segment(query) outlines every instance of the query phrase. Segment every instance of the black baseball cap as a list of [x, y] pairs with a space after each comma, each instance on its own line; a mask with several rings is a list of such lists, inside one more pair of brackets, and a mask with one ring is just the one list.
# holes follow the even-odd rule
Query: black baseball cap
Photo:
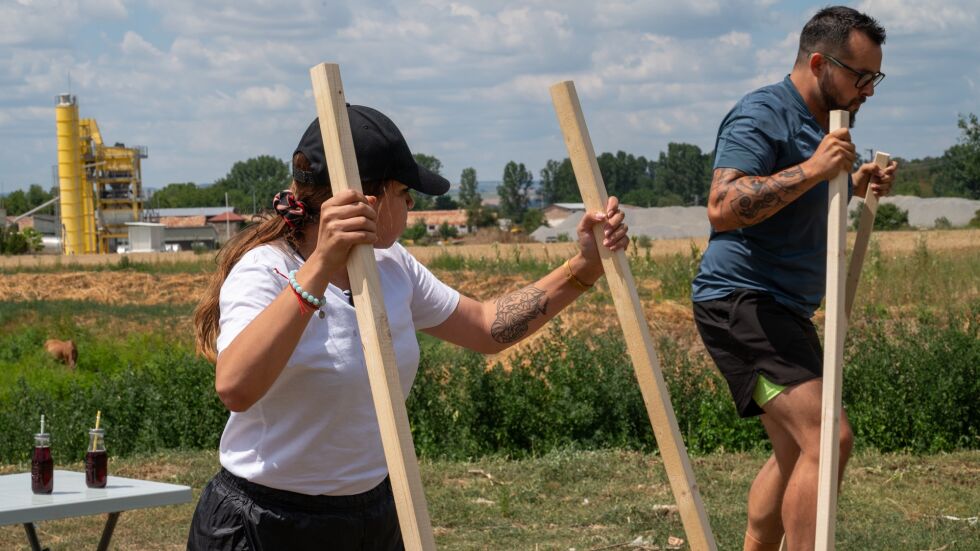
[[[347, 104], [352, 137], [360, 176], [362, 182], [373, 182], [394, 179], [417, 191], [430, 195], [442, 195], [448, 191], [450, 184], [448, 180], [418, 164], [415, 160], [402, 134], [393, 122], [382, 113], [369, 107]], [[325, 186], [330, 185], [319, 121], [314, 119], [302, 137], [294, 153], [302, 153], [310, 162], [312, 170], [306, 171], [293, 167], [293, 177], [297, 182]]]

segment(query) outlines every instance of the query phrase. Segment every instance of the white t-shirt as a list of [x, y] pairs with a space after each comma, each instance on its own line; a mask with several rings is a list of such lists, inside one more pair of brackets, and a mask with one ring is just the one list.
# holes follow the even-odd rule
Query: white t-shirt
[[[352, 495], [372, 489], [386, 477], [387, 470], [354, 309], [340, 289], [330, 284], [326, 292], [325, 318], [313, 315], [285, 367], [264, 396], [245, 412], [231, 412], [221, 439], [220, 460], [222, 466], [235, 475], [265, 486], [311, 495]], [[443, 283], [396, 242], [390, 249], [375, 249], [380, 279], [403, 393], [407, 396], [419, 366], [419, 345], [414, 331], [436, 326], [445, 321], [458, 305], [459, 293]], [[220, 331], [216, 342], [219, 355], [241, 331], [286, 288], [288, 281], [273, 270], [286, 274], [302, 265], [303, 260], [281, 241], [252, 249], [232, 268], [220, 291]]]

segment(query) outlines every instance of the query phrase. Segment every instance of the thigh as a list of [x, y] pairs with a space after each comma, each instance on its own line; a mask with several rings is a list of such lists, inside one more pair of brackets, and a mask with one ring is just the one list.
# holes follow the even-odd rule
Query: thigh
[[812, 451], [819, 448], [822, 414], [822, 379], [814, 379], [788, 388], [768, 402], [764, 408], [771, 421], [777, 424], [792, 437], [799, 449]]
[[796, 442], [796, 438], [776, 419], [772, 415], [767, 413], [759, 417], [766, 431], [773, 449], [773, 454], [780, 470], [785, 477], [792, 471], [796, 463], [800, 453], [800, 449]]
[[246, 528], [240, 505], [236, 497], [213, 478], [204, 488], [194, 513], [188, 537], [187, 551], [247, 551], [253, 549], [249, 542]]
[[745, 292], [737, 298], [732, 307], [729, 329], [733, 339], [737, 340], [747, 352], [746, 362], [750, 363], [755, 372], [763, 375], [771, 382], [784, 386], [794, 385], [820, 377], [822, 373], [822, 352], [816, 330], [810, 320], [779, 303], [770, 294], [758, 292]]
[[365, 526], [365, 535], [363, 547], [364, 551], [405, 551], [400, 531], [400, 527], [395, 503], [389, 485], [387, 489], [387, 495], [380, 503], [365, 512], [364, 518]]
[[232, 484], [224, 482], [220, 473], [204, 488], [193, 518], [187, 545], [188, 551], [266, 551], [283, 549], [286, 544], [292, 550], [362, 551], [374, 548], [364, 547], [365, 524], [360, 513], [341, 509], [334, 512], [318, 511], [281, 503], [262, 495], [253, 496]]
[[730, 320], [734, 296], [729, 296], [724, 299], [694, 303], [693, 308], [694, 319], [700, 336], [705, 347], [719, 371], [725, 379], [739, 415], [744, 418], [761, 414], [763, 410], [753, 401], [752, 395], [756, 382], [756, 377], [748, 350], [744, 345], [732, 336], [730, 329]]

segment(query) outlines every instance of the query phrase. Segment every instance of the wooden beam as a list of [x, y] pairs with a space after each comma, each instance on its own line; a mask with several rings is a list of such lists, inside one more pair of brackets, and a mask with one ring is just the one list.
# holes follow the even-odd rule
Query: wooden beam
[[[600, 245], [604, 241], [602, 225], [596, 225], [594, 230], [606, 276], [643, 397], [691, 549], [696, 550], [715, 550], [716, 546], [685, 447], [680, 434], [667, 389], [625, 252], [621, 251], [612, 252]], [[575, 88], [570, 80], [551, 85], [550, 91], [574, 171], [586, 207], [590, 212], [604, 211], [608, 197]]]
[[[870, 183], [861, 210], [857, 233], [848, 268], [845, 295], [846, 299], [845, 306], [845, 316], [849, 319], [851, 314], [864, 261], [873, 227], [878, 206], [878, 199], [871, 190]], [[883, 170], [890, 164], [890, 154], [878, 151], [875, 156], [874, 163]]]
[[[407, 550], [435, 550], [435, 545], [410, 429], [381, 288], [373, 246], [363, 243], [352, 249], [347, 265], [355, 304], [356, 316], [361, 337], [368, 374], [404, 544]], [[310, 72], [333, 194], [350, 189], [362, 191], [342, 82], [338, 65], [323, 63], [313, 67]]]
[[[839, 455], [839, 446], [843, 353], [844, 338], [847, 322], [844, 310], [848, 170], [842, 171], [828, 183], [829, 209], [828, 213], [824, 352], [822, 390], [822, 409], [815, 544], [815, 551], [832, 551], [835, 547], [835, 534]], [[849, 113], [843, 110], [830, 111], [830, 131], [848, 127]]]

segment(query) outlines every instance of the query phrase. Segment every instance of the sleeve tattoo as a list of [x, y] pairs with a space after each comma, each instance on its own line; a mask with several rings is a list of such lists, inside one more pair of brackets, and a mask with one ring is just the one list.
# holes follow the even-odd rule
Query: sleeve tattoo
[[497, 316], [491, 327], [491, 335], [494, 340], [500, 343], [513, 343], [525, 336], [528, 331], [529, 322], [541, 315], [545, 315], [548, 300], [544, 291], [535, 287], [530, 286], [505, 296], [496, 301], [497, 311]]
[[731, 196], [728, 204], [736, 218], [746, 226], [755, 224], [767, 218], [801, 194], [803, 190], [798, 185], [806, 180], [804, 172], [798, 165], [771, 176], [751, 176], [734, 169], [719, 169], [713, 179], [712, 185], [716, 190], [716, 196], [719, 203], [723, 203]]

